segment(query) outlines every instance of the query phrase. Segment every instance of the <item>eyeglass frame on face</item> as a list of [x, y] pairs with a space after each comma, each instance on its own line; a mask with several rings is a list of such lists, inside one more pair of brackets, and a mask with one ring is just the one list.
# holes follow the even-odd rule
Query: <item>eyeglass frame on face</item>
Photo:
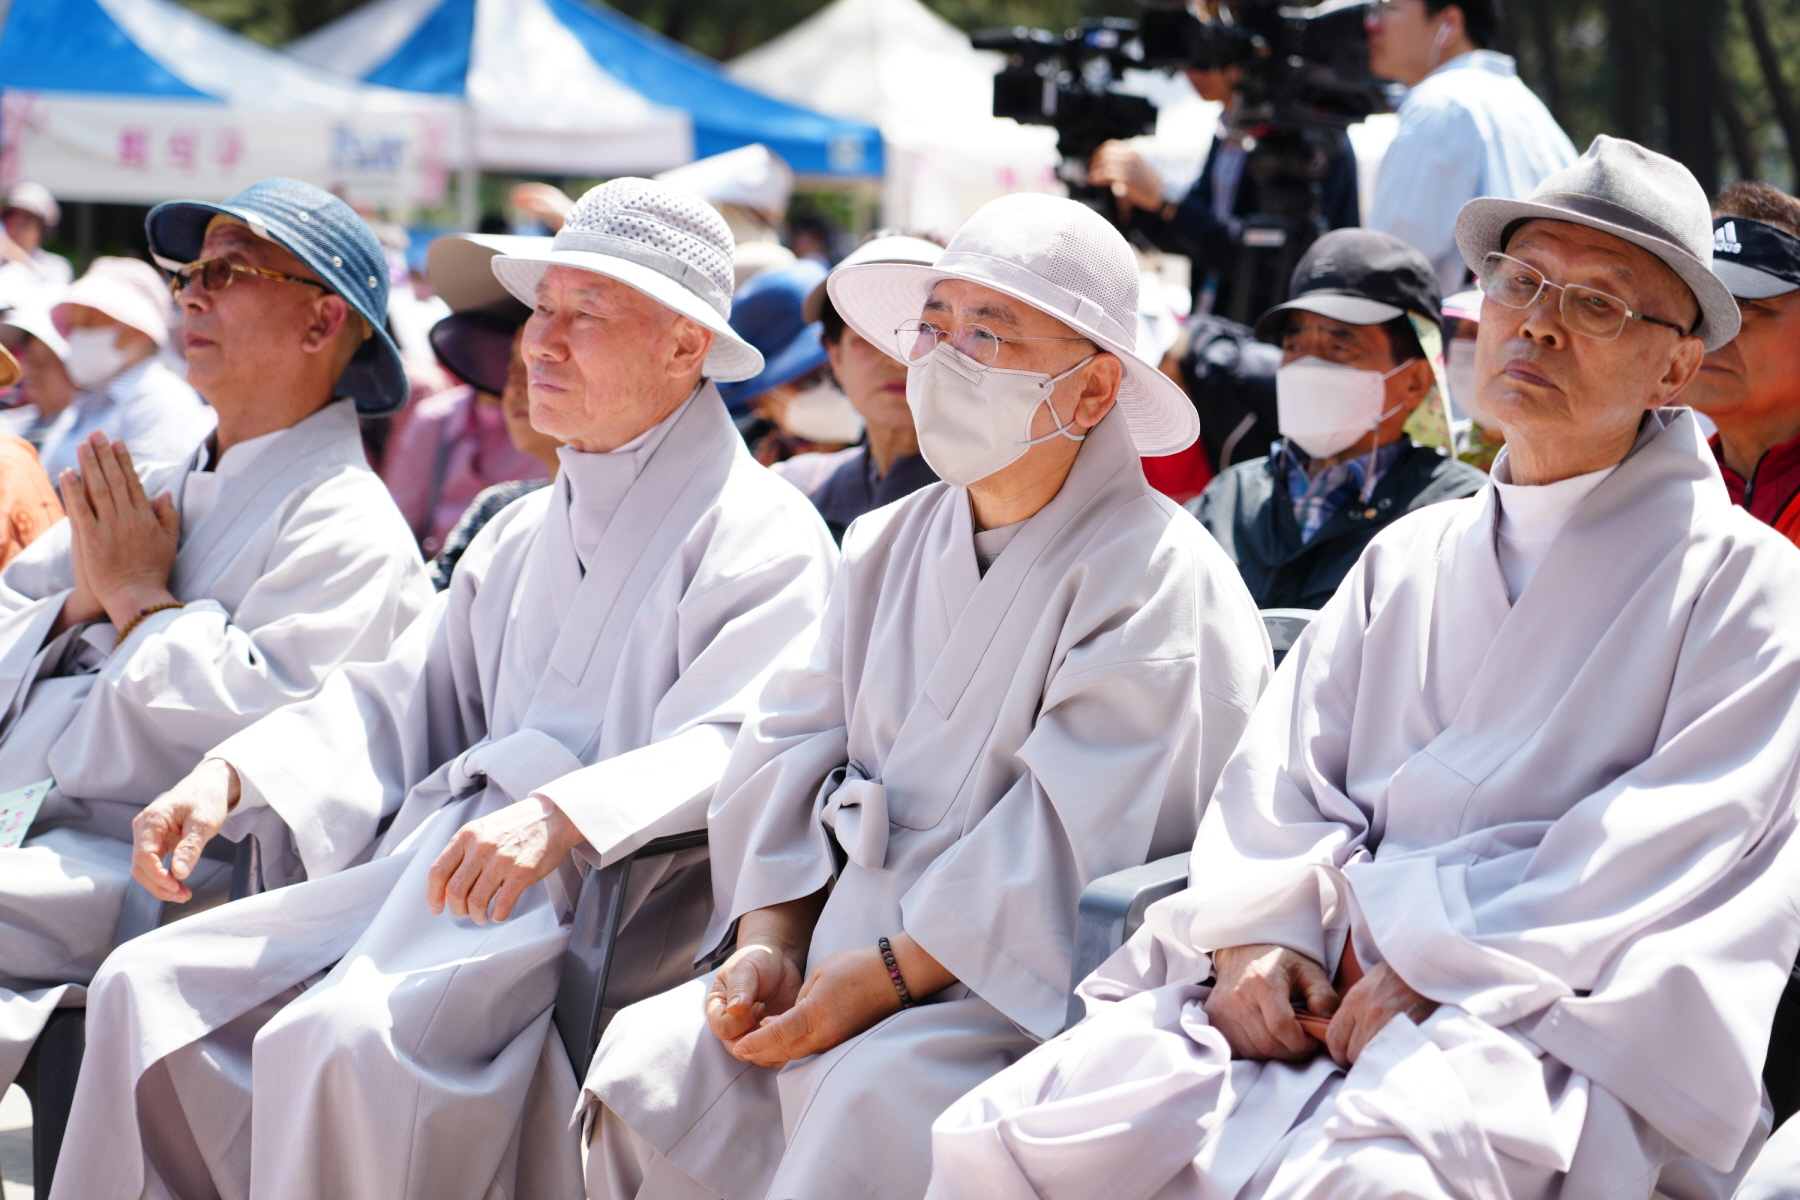
[[[981, 323], [966, 323], [953, 330], [943, 330], [926, 321], [915, 320], [901, 324], [895, 330], [895, 343], [903, 362], [910, 366], [921, 365], [945, 338], [949, 338], [953, 349], [983, 371], [993, 367], [998, 358], [1000, 347], [1009, 342], [1053, 341], [1094, 343], [1093, 339], [1085, 337], [1029, 337], [1001, 336]], [[972, 329], [994, 341], [993, 360], [985, 362], [963, 349], [957, 342], [965, 332]], [[916, 356], [906, 347], [910, 336], [915, 350], [925, 330], [932, 330], [932, 349]]]
[[[1493, 299], [1497, 304], [1520, 311], [1530, 310], [1538, 304], [1546, 289], [1555, 288], [1562, 293], [1557, 305], [1558, 317], [1569, 331], [1594, 340], [1617, 340], [1627, 327], [1627, 321], [1632, 319], [1674, 330], [1680, 336], [1691, 336], [1699, 325], [1699, 318], [1689, 327], [1634, 311], [1623, 298], [1586, 285], [1561, 284], [1550, 281], [1544, 272], [1519, 259], [1499, 251], [1490, 251], [1483, 259], [1484, 270], [1480, 274], [1481, 290], [1485, 298]], [[1618, 326], [1611, 334], [1605, 335], [1578, 328], [1569, 319], [1568, 298], [1571, 291], [1588, 293], [1617, 304], [1622, 314]], [[1487, 282], [1498, 271], [1486, 268], [1497, 260], [1514, 265], [1537, 277], [1538, 285], [1528, 302], [1513, 304], [1490, 292]]]
[[[235, 262], [224, 256], [217, 256], [195, 260], [173, 270], [170, 275], [169, 284], [172, 295], [178, 300], [190, 284], [198, 282], [202, 290], [210, 295], [228, 288], [240, 273], [277, 281], [298, 283], [316, 287], [329, 296], [337, 294], [323, 282], [269, 269], [251, 266]], [[206, 271], [215, 263], [223, 263], [228, 269], [222, 281], [215, 288], [205, 280]]]

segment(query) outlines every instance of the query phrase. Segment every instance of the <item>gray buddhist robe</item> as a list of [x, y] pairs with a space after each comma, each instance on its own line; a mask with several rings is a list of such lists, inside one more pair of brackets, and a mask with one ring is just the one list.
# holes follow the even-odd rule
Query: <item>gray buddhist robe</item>
[[[1268, 675], [1269, 650], [1258, 615], [1232, 565], [1196, 521], [1147, 486], [1123, 422], [1115, 413], [1090, 434], [1058, 496], [1020, 527], [983, 577], [978, 571], [967, 492], [939, 483], [857, 520], [844, 539], [845, 560], [810, 663], [773, 678], [737, 748], [710, 815], [718, 936], [741, 914], [834, 886], [811, 940], [809, 962], [906, 930], [960, 981], [830, 1051], [775, 1071], [734, 1060], [703, 1023], [705, 979], [623, 1011], [608, 1029], [586, 1084], [587, 1113], [623, 1122], [701, 1191], [734, 1200], [917, 1197], [925, 1187], [930, 1121], [959, 1094], [1061, 1029], [1068, 1003], [1077, 900], [1091, 879], [1183, 847]], [[590, 1195], [611, 1193], [602, 1152], [589, 1155]]]
[[[309, 698], [340, 664], [380, 660], [432, 595], [416, 546], [379, 478], [367, 466], [352, 402], [341, 399], [290, 428], [234, 446], [207, 472], [205, 446], [181, 464], [142, 468], [147, 494], [170, 493], [184, 519], [169, 589], [186, 606], [150, 615], [118, 646], [112, 623], [102, 620], [45, 640], [73, 587], [69, 523], [61, 521], [12, 562], [0, 578], [0, 791], [51, 778], [57, 782], [21, 848], [0, 851], [0, 1086], [9, 1083], [55, 1006], [81, 1003], [85, 984], [110, 948], [130, 874], [131, 820], [142, 807], [187, 774], [211, 747], [284, 705]], [[230, 866], [208, 859], [194, 880], [225, 882]], [[290, 857], [285, 837], [266, 846], [271, 864]]]
[[[808, 502], [749, 457], [710, 384], [640, 441], [607, 455], [564, 451], [558, 482], [507, 507], [471, 543], [448, 589], [383, 663], [341, 671], [314, 701], [288, 709], [216, 748], [243, 775], [247, 795], [224, 832], [276, 823], [290, 830], [314, 879], [185, 920], [123, 947], [99, 973], [91, 993], [87, 1057], [66, 1144], [113, 1147], [58, 1170], [55, 1195], [95, 1200], [196, 1180], [226, 1198], [560, 1197], [579, 1190], [578, 1142], [568, 1123], [577, 1083], [551, 1027], [551, 1007], [579, 863], [573, 862], [525, 894], [507, 922], [482, 925], [425, 907], [426, 874], [443, 845], [466, 822], [537, 793], [551, 797], [585, 834], [582, 859], [608, 863], [661, 833], [697, 828], [739, 727], [768, 673], [815, 629], [835, 565], [836, 547]], [[397, 815], [365, 863], [386, 815]]]
[[[1800, 941], [1795, 782], [1800, 766], [1800, 634], [1792, 620], [1800, 563], [1790, 544], [1732, 506], [1689, 411], [1650, 413], [1632, 453], [1576, 509], [1513, 605], [1496, 559], [1496, 491], [1421, 511], [1382, 533], [1282, 666], [1217, 790], [1191, 857], [1191, 889], [1151, 908], [1144, 930], [1085, 984], [1089, 1020], [961, 1099], [935, 1127], [933, 1197], [1077, 1197], [1134, 1200], [1245, 1196], [1649, 1197], [1661, 1172], [1666, 1195], [1718, 1195], [1762, 1134], [1760, 1072], [1775, 1006]], [[1305, 1065], [1235, 1061], [1203, 1010], [1212, 949], [1279, 943], [1333, 968], [1350, 936], [1365, 967], [1385, 960], [1407, 984], [1442, 1006], [1421, 1024], [1393, 1018], [1347, 1073], [1322, 1056]]]

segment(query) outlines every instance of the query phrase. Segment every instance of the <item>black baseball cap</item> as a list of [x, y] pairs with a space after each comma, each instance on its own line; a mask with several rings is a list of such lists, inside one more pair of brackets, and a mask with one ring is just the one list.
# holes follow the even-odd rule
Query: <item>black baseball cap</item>
[[1756, 300], [1783, 295], [1800, 289], [1800, 239], [1775, 226], [1743, 217], [1721, 217], [1714, 220], [1712, 270], [1735, 298]]
[[1391, 235], [1369, 229], [1348, 228], [1329, 231], [1316, 240], [1298, 263], [1291, 280], [1291, 299], [1265, 313], [1255, 327], [1258, 338], [1276, 342], [1286, 327], [1286, 314], [1295, 311], [1311, 312], [1353, 325], [1379, 325], [1410, 312], [1442, 328], [1441, 295], [1436, 273], [1422, 253]]

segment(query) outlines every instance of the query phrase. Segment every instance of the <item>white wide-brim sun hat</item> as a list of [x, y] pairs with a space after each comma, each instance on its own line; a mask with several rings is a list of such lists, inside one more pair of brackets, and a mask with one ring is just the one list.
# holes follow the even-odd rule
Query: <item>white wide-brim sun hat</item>
[[761, 354], [730, 327], [728, 320], [734, 281], [732, 266], [733, 237], [719, 212], [695, 196], [651, 180], [622, 177], [588, 190], [570, 211], [564, 225], [546, 249], [497, 255], [491, 261], [494, 275], [514, 297], [529, 306], [535, 305], [537, 284], [553, 265], [591, 272], [621, 282], [710, 330], [716, 335], [703, 369], [706, 377], [722, 383], [752, 378], [764, 368]]
[[1135, 255], [1121, 234], [1094, 210], [1073, 200], [1023, 192], [992, 201], [968, 219], [933, 265], [881, 262], [839, 268], [827, 281], [832, 304], [852, 329], [887, 354], [902, 361], [894, 332], [903, 322], [919, 320], [933, 287], [946, 280], [962, 280], [1005, 294], [1060, 321], [1120, 359], [1124, 369], [1116, 402], [1141, 457], [1172, 455], [1192, 445], [1200, 433], [1197, 412], [1184, 391], [1137, 353], [1139, 271]]

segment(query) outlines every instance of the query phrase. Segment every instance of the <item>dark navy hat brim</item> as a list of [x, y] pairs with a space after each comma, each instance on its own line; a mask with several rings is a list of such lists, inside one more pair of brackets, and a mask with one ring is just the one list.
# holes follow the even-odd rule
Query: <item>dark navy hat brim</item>
[[397, 347], [385, 329], [388, 287], [385, 253], [371, 229], [338, 197], [298, 180], [275, 178], [255, 183], [223, 203], [186, 200], [166, 202], [152, 209], [145, 222], [151, 254], [168, 270], [198, 259], [208, 226], [217, 215], [237, 219], [293, 254], [367, 322], [373, 331], [338, 378], [337, 393], [354, 399], [359, 416], [388, 416], [405, 406], [410, 390]]

